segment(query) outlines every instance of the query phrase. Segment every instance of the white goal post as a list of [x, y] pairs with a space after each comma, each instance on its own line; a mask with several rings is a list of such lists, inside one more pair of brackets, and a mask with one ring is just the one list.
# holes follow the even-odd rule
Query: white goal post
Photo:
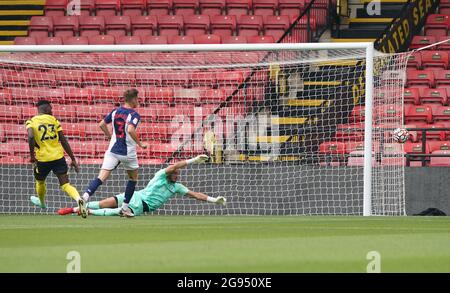
[[[230, 103], [239, 107], [243, 101], [230, 102], [230, 98], [244, 92], [245, 106], [244, 117], [250, 112], [259, 119], [284, 122], [299, 135], [287, 134], [277, 135], [278, 129], [263, 135], [257, 130], [255, 142], [259, 160], [254, 159], [248, 150], [253, 138], [249, 136], [239, 143], [245, 151], [229, 151], [224, 141], [220, 147], [221, 153], [215, 153], [219, 143], [213, 142], [212, 158], [204, 174], [185, 175], [186, 186], [197, 190], [225, 196], [234, 192], [227, 211], [197, 203], [187, 203], [177, 198], [162, 214], [282, 214], [380, 215], [405, 215], [403, 155], [399, 152], [386, 153], [379, 147], [394, 143], [386, 135], [391, 127], [403, 125], [403, 100], [401, 88], [404, 81], [406, 59], [404, 55], [383, 55], [374, 51], [373, 43], [300, 43], [293, 44], [158, 45], [82, 45], [0, 46], [0, 68], [5, 76], [13, 72], [37, 72], [45, 74], [54, 70], [73, 70], [98, 72], [116, 70], [125, 73], [138, 70], [154, 73], [161, 69], [165, 74], [177, 74], [176, 90], [201, 90], [226, 90], [226, 100], [208, 103], [214, 111], [201, 115], [201, 122], [188, 133], [195, 137], [193, 132]], [[129, 54], [170, 52], [178, 61], [199, 53], [212, 57], [221, 52], [233, 54], [233, 64], [224, 63], [180, 64], [135, 63], [119, 63], [99, 57], [97, 64], [86, 62], [62, 63], [58, 60], [38, 58], [41, 53], [68, 53], [72, 60], [83, 59], [85, 52], [95, 53], [118, 52]], [[340, 145], [338, 134], [340, 127], [356, 124], [349, 115], [359, 106], [365, 107], [358, 122], [363, 126], [363, 149], [352, 149], [351, 153], [331, 153], [331, 162], [321, 162], [321, 148], [323, 142], [336, 141]], [[28, 184], [18, 189], [27, 192], [19, 201], [11, 194], [12, 186], [5, 183], [14, 181], [15, 168], [3, 163], [0, 167], [0, 186], [4, 194], [0, 195], [0, 213], [34, 213], [41, 212], [27, 205], [26, 198], [34, 193], [32, 173], [28, 174]], [[205, 82], [197, 84], [190, 80], [183, 84], [177, 79], [184, 74], [233, 72], [242, 69], [244, 73], [238, 84], [227, 84], [216, 81], [210, 86]], [[9, 105], [16, 106], [15, 92], [17, 88], [42, 89], [41, 83], [50, 89], [68, 87], [57, 79], [55, 84], [47, 84], [40, 77], [28, 79], [26, 84], [3, 81], [3, 90], [11, 94]], [[59, 208], [71, 202], [52, 184], [47, 193], [50, 208]], [[118, 175], [102, 187], [109, 196], [123, 192], [123, 170], [117, 170]], [[235, 173], [245, 175], [245, 165], [251, 170], [248, 181], [257, 191], [247, 197], [241, 189], [244, 181], [236, 177], [236, 187], [231, 182]], [[70, 174], [70, 179], [82, 193], [96, 171], [84, 175]], [[289, 149], [288, 155], [268, 155], [262, 152], [264, 142], [272, 151], [277, 143], [277, 151]], [[70, 87], [88, 88], [93, 91], [98, 81], [87, 81], [83, 76], [79, 84]], [[118, 83], [107, 81], [102, 87], [114, 86], [135, 87], [122, 78]], [[347, 97], [352, 105], [335, 107], [341, 93]], [[361, 139], [350, 136], [342, 140], [348, 149]], [[379, 113], [394, 105], [396, 113], [391, 116], [382, 114], [383, 121], [379, 120]], [[259, 62], [246, 58], [245, 52], [260, 52]], [[158, 88], [171, 87], [173, 79], [163, 77], [163, 85], [158, 83]], [[297, 141], [314, 147], [303, 149], [295, 156]], [[336, 109], [347, 109], [343, 115], [327, 113], [332, 105]], [[279, 188], [287, 196], [270, 199], [271, 193], [275, 194]], [[149, 178], [141, 173], [139, 188], [145, 186]], [[86, 159], [87, 167], [97, 171], [99, 166]], [[321, 120], [331, 117], [340, 122], [321, 124]], [[288, 107], [298, 106], [296, 114], [286, 114]], [[276, 97], [277, 108], [267, 102], [268, 97]], [[199, 149], [209, 150], [205, 137], [199, 138], [204, 144]], [[187, 141], [183, 136], [175, 149], [182, 148]], [[322, 178], [313, 184], [307, 181], [298, 184], [297, 179], [315, 181], [318, 176]], [[273, 190], [268, 186], [257, 186], [263, 182], [277, 185]], [[230, 177], [221, 185], [220, 175], [226, 174]], [[262, 72], [263, 77], [253, 82], [252, 77]], [[137, 87], [148, 89], [149, 85], [142, 81]], [[160, 158], [167, 164], [170, 154]], [[226, 170], [215, 173], [222, 164]], [[337, 99], [327, 100], [328, 93]], [[292, 121], [303, 123], [296, 128]], [[206, 105], [202, 101], [196, 100], [197, 105]], [[305, 132], [308, 128], [314, 128], [313, 133]], [[190, 104], [180, 98], [180, 104]], [[70, 123], [85, 123], [75, 119]], [[11, 139], [5, 136], [5, 146]], [[333, 159], [342, 155], [343, 161]], [[314, 108], [315, 104], [320, 100], [322, 104]], [[325, 193], [334, 194], [329, 199]], [[10, 123], [4, 119], [4, 126]], [[206, 178], [212, 174], [215, 179]], [[58, 200], [51, 201], [58, 194]], [[154, 106], [151, 101], [147, 108]], [[85, 103], [76, 100], [78, 105]]]

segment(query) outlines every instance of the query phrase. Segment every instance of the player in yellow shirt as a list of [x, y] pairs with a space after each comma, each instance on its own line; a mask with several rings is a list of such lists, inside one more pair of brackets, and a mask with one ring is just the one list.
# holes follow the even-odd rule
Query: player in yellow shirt
[[38, 197], [32, 195], [31, 199], [32, 203], [42, 208], [46, 208], [45, 202], [46, 188], [46, 178], [51, 170], [57, 176], [62, 190], [77, 202], [80, 209], [80, 214], [84, 219], [87, 215], [87, 213], [85, 201], [81, 198], [77, 190], [69, 183], [68, 174], [68, 167], [64, 155], [64, 150], [71, 157], [71, 166], [78, 172], [79, 168], [70, 146], [62, 131], [60, 123], [52, 114], [52, 108], [49, 101], [42, 100], [37, 103], [38, 114], [26, 122], [26, 126], [28, 134], [28, 141], [30, 149], [30, 160], [33, 165], [34, 172], [34, 176], [36, 180], [36, 190]]

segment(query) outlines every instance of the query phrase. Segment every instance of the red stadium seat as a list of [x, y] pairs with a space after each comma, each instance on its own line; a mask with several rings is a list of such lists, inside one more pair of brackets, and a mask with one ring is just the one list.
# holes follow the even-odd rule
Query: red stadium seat
[[168, 66], [173, 66], [177, 65], [180, 58], [179, 55], [176, 54], [178, 53], [161, 52], [152, 55], [152, 63], [154, 64]]
[[237, 25], [238, 35], [241, 36], [258, 36], [263, 26], [263, 21], [262, 16], [256, 15], [242, 15], [238, 18]]
[[441, 107], [437, 107], [435, 114], [433, 111], [433, 116], [434, 120], [438, 122], [442, 121], [446, 121], [446, 122], [450, 121], [450, 107], [448, 106], [439, 106]]
[[195, 14], [197, 9], [198, 9], [199, 1], [197, 0], [172, 0], [173, 6], [173, 10], [174, 14], [184, 16], [191, 15]]
[[205, 58], [205, 63], [208, 64], [212, 65], [217, 64], [221, 64], [228, 65], [232, 63], [232, 56], [231, 52], [215, 52], [213, 53], [209, 53], [204, 56]]
[[189, 36], [193, 36], [207, 34], [209, 33], [210, 25], [210, 19], [208, 15], [185, 15], [184, 17], [184, 21], [185, 35]]
[[450, 150], [450, 141], [430, 141], [428, 142], [430, 149], [430, 151], [431, 153], [435, 151], [442, 150]]
[[165, 123], [141, 123], [138, 127], [138, 129], [140, 136], [143, 140], [146, 140], [162, 142], [166, 142], [168, 138], [168, 133], [167, 124]]
[[25, 164], [29, 162], [21, 156], [14, 156], [10, 155], [12, 156], [8, 156], [2, 157], [0, 159], [0, 164], [12, 165], [15, 164]]
[[169, 13], [172, 9], [172, 0], [147, 0], [147, 9], [148, 15], [169, 15]]
[[434, 74], [432, 70], [407, 70], [407, 85], [408, 87], [418, 85], [433, 87], [435, 86]]
[[75, 36], [78, 34], [79, 30], [79, 18], [76, 16], [60, 16], [58, 17], [53, 17], [54, 36], [64, 37]]
[[88, 105], [82, 104], [84, 105], [77, 105], [76, 107], [77, 113], [77, 117], [78, 121], [94, 121], [99, 122], [114, 109], [114, 105], [110, 104], [106, 104]]
[[34, 96], [34, 102], [38, 102], [39, 99], [43, 99], [48, 100], [53, 103], [56, 104], [63, 104], [65, 103], [65, 99], [64, 90], [61, 88], [47, 88], [42, 87], [40, 88], [34, 88], [41, 94]]
[[145, 10], [146, 5], [144, 0], [121, 0], [121, 5], [120, 7], [122, 15], [125, 15], [135, 17], [143, 15]]
[[438, 49], [441, 50], [450, 50], [450, 38], [447, 36], [440, 36], [442, 37], [438, 37], [437, 42], [445, 42], [438, 45]]
[[244, 63], [249, 64], [258, 63], [261, 61], [262, 57], [261, 53], [257, 52], [232, 52], [232, 62], [235, 64], [240, 64]]
[[440, 2], [439, 9], [439, 13], [441, 14], [450, 15], [450, 1], [448, 0], [441, 0]]
[[80, 16], [87, 16], [94, 15], [95, 9], [95, 0], [81, 0], [80, 3]]
[[115, 36], [116, 38], [122, 36], [127, 36], [131, 29], [131, 24], [130, 17], [128, 16], [110, 16], [105, 18], [105, 32], [109, 35]]
[[435, 89], [425, 88], [427, 89], [423, 89], [421, 96], [421, 103], [432, 103], [437, 102], [442, 104], [443, 105], [448, 105], [448, 99], [446, 90], [442, 88], [440, 89]]
[[251, 36], [247, 37], [248, 44], [249, 43], [275, 43], [275, 41], [273, 37], [269, 35], [270, 36]]
[[12, 102], [12, 100], [11, 89], [7, 88], [3, 89], [0, 89], [0, 103], [3, 104], [11, 104]]
[[136, 84], [139, 85], [145, 86], [150, 85], [161, 85], [162, 83], [163, 77], [162, 79], [162, 74], [160, 71], [142, 70], [137, 70], [135, 74], [136, 74]]
[[279, 0], [279, 14], [282, 15], [295, 16], [299, 16], [305, 6], [305, 1], [301, 0], [302, 1], [296, 0]]
[[109, 82], [110, 85], [121, 85], [134, 86], [136, 77], [135, 72], [131, 70], [119, 69], [107, 69], [109, 70], [105, 70], [107, 74], [107, 78]]
[[4, 106], [0, 107], [0, 122], [15, 123], [17, 123], [21, 121], [22, 117], [22, 108], [18, 106], [14, 105], [6, 105], [8, 106]]
[[221, 36], [232, 36], [236, 30], [236, 17], [233, 15], [218, 15], [214, 16], [211, 16], [210, 20], [211, 20], [210, 24], [211, 30], [212, 33]]
[[64, 38], [63, 40], [63, 44], [66, 45], [88, 45], [89, 43], [88, 38], [83, 36], [80, 36], [76, 37], [72, 37]]
[[53, 21], [52, 17], [44, 16], [33, 16], [31, 19], [28, 31], [30, 31], [29, 32], [28, 36], [37, 38], [50, 36], [51, 33], [53, 33]]
[[424, 31], [425, 35], [430, 36], [438, 37], [447, 35], [447, 32], [450, 27], [450, 22], [449, 17], [448, 15], [440, 14], [431, 14], [427, 16], [426, 23], [425, 22]]
[[37, 109], [34, 105], [32, 106], [23, 105], [20, 109], [21, 110], [22, 116], [21, 118], [23, 122], [37, 115]]
[[408, 67], [409, 67], [417, 69], [421, 69], [422, 67], [422, 56], [420, 52], [416, 52], [408, 56], [407, 68]]
[[119, 11], [120, 3], [118, 0], [95, 0], [95, 8], [96, 14], [97, 16], [101, 16], [108, 17], [117, 15]]
[[84, 36], [88, 37], [90, 36], [99, 35], [103, 33], [105, 28], [105, 21], [103, 17], [104, 16], [81, 16], [79, 19], [79, 26], [80, 36]]
[[148, 87], [146, 90], [146, 95], [147, 99], [145, 100], [145, 104], [163, 103], [168, 104], [172, 104], [174, 95], [173, 90], [173, 88], [167, 87]]
[[264, 32], [265, 36], [271, 36], [276, 40], [280, 39], [284, 32], [288, 29], [290, 25], [290, 21], [288, 16], [275, 16], [269, 15], [264, 18]]
[[37, 38], [37, 45], [62, 45], [63, 43], [61, 37], [40, 37], [42, 38]]
[[62, 87], [61, 89], [65, 90], [64, 91], [65, 101], [70, 104], [74, 104], [78, 103], [85, 104], [91, 104], [92, 102], [91, 94], [90, 90], [86, 88], [72, 87]]
[[97, 85], [106, 85], [108, 84], [107, 73], [104, 71], [89, 71], [85, 70], [87, 71], [83, 71], [83, 82], [84, 86]]
[[135, 16], [131, 18], [131, 31], [132, 35], [137, 36], [152, 36], [155, 31], [157, 31], [157, 21], [156, 17], [151, 15], [146, 15], [148, 16]]
[[415, 143], [407, 141], [404, 145], [404, 151], [409, 154], [419, 154], [423, 153], [428, 154], [430, 153], [430, 147], [428, 143], [425, 144], [425, 152], [423, 152], [422, 148], [422, 144], [421, 142]]
[[350, 123], [357, 123], [365, 121], [365, 106], [359, 105], [357, 105], [353, 107], [353, 108], [349, 118]]
[[447, 157], [432, 157], [431, 156], [429, 165], [430, 167], [445, 166], [450, 166], [450, 151], [446, 150], [440, 150], [432, 152], [432, 154], [447, 155], [449, 156]]
[[225, 101], [226, 97], [227, 97], [225, 91], [222, 89], [210, 89], [206, 88], [208, 89], [203, 90], [201, 94], [200, 100], [199, 102], [204, 104], [207, 103], [217, 103], [217, 104], [222, 102]]
[[216, 77], [214, 72], [202, 71], [193, 71], [195, 72], [191, 72], [190, 77], [191, 85], [195, 87], [198, 86], [203, 86], [210, 87], [215, 85], [216, 83]]
[[203, 88], [188, 88], [176, 87], [173, 89], [174, 99], [174, 103], [177, 104], [196, 104], [199, 102]]
[[0, 125], [0, 128], [2, 128], [5, 136], [8, 141], [11, 140], [27, 140], [27, 132], [26, 127], [22, 124], [15, 124], [7, 123], [9, 124]]
[[217, 15], [221, 15], [225, 7], [225, 0], [199, 0], [199, 6], [200, 14], [204, 15], [208, 15], [211, 17]]
[[66, 8], [68, 3], [67, 4], [67, 0], [46, 0], [44, 8], [45, 14], [46, 16], [50, 16], [54, 17], [63, 16], [65, 15]]
[[194, 40], [195, 44], [221, 44], [221, 40], [220, 36], [212, 34], [210, 35], [196, 35], [194, 36]]
[[432, 36], [413, 36], [413, 38], [411, 44], [409, 48], [412, 49], [416, 49], [430, 45], [434, 43], [436, 43], [436, 38]]
[[27, 70], [22, 73], [28, 78], [28, 83], [29, 85], [38, 86], [55, 86], [56, 82], [55, 77], [52, 71]]
[[168, 43], [171, 44], [194, 44], [194, 38], [191, 36], [180, 36], [176, 35], [178, 36], [172, 36], [168, 38]]
[[159, 32], [160, 36], [166, 36], [181, 35], [181, 33], [183, 29], [184, 24], [183, 17], [180, 15], [160, 15], [158, 16], [158, 20]]
[[427, 106], [417, 105], [412, 105], [409, 109], [407, 113], [405, 113], [405, 119], [406, 123], [408, 123], [418, 121], [422, 121], [428, 123], [433, 123], [433, 115], [431, 107]]
[[123, 95], [124, 89], [123, 87], [114, 87], [108, 86], [110, 87], [87, 87], [89, 88], [91, 93], [92, 101], [97, 104], [107, 103], [111, 105], [110, 107], [120, 103]]
[[256, 15], [267, 16], [271, 16], [275, 15], [278, 8], [278, 0], [253, 0], [253, 14]]
[[115, 44], [115, 37], [111, 35], [93, 35], [95, 36], [90, 36], [88, 37], [89, 41], [89, 45], [111, 45]]
[[420, 96], [419, 89], [415, 88], [405, 88], [403, 93], [404, 99], [404, 103], [409, 103], [416, 104], [416, 105], [420, 104]]
[[222, 44], [240, 44], [247, 43], [247, 38], [244, 36], [222, 36]]
[[96, 157], [97, 152], [96, 147], [97, 145], [95, 141], [72, 141], [70, 144], [75, 157], [80, 158], [92, 158]]
[[17, 45], [36, 45], [37, 43], [35, 38], [33, 37], [16, 37], [14, 41], [14, 44]]
[[86, 138], [90, 140], [98, 140], [106, 138], [105, 134], [103, 132], [99, 126], [99, 124], [97, 123], [84, 123], [82, 124], [80, 123], [85, 129]]
[[335, 141], [335, 142], [331, 141], [329, 142], [324, 142], [319, 145], [319, 152], [318, 150], [319, 158], [320, 162], [318, 163], [321, 165], [331, 165], [333, 161], [339, 164], [339, 163], [344, 161], [345, 157], [345, 148], [346, 146], [344, 142]]
[[28, 104], [33, 104], [37, 99], [41, 97], [41, 93], [38, 91], [43, 88], [33, 87], [13, 87], [15, 88], [11, 88], [11, 90], [12, 100], [13, 104], [17, 104], [21, 103]]
[[189, 83], [189, 76], [182, 70], [171, 70], [163, 73], [163, 83], [167, 86], [175, 86], [173, 85], [183, 86], [187, 87]]
[[55, 116], [58, 120], [63, 121], [70, 122], [75, 121], [76, 118], [79, 113], [78, 110], [78, 106], [68, 105], [53, 104], [52, 109], [53, 116]]
[[97, 57], [100, 61], [101, 66], [102, 65], [107, 65], [118, 66], [125, 65], [125, 53], [123, 52], [103, 52], [99, 53], [96, 53]]
[[337, 140], [344, 141], [349, 141], [347, 140], [356, 141], [360, 141], [364, 140], [364, 124], [362, 123], [356, 123], [352, 124], [343, 124], [337, 125], [336, 132], [335, 136]]
[[147, 107], [140, 107], [135, 110], [140, 114], [142, 122], [143, 121], [158, 121], [157, 118], [157, 114], [160, 108], [161, 109], [165, 109], [169, 107], [167, 105], [157, 104], [152, 104]]
[[208, 54], [204, 52], [194, 52], [196, 53], [191, 53], [187, 55], [182, 58], [179, 57], [178, 60], [178, 64], [184, 66], [201, 66], [205, 65], [205, 54]]
[[[363, 151], [355, 151], [350, 153], [348, 158], [347, 165], [348, 166], [364, 166], [365, 162], [364, 153]], [[373, 151], [372, 153], [372, 166], [378, 166], [378, 162], [375, 159]]]
[[425, 68], [441, 68], [445, 70], [445, 69], [449, 68], [449, 57], [446, 51], [423, 51], [422, 53], [421, 51], [422, 59], [422, 63]]
[[152, 53], [141, 52], [137, 53], [130, 53], [132, 52], [125, 54], [125, 61], [126, 65], [151, 65], [151, 59]]
[[234, 16], [248, 15], [251, 8], [251, 2], [247, 0], [226, 0], [226, 11], [228, 15], [236, 15]]
[[26, 70], [22, 71], [8, 70], [3, 70], [2, 72], [3, 80], [3, 84], [5, 87], [10, 86], [27, 86], [28, 84], [28, 75], [26, 74]]
[[[426, 133], [426, 137], [427, 141], [434, 140], [442, 140], [440, 141], [446, 140], [446, 131], [442, 130], [443, 131], [427, 131]], [[428, 128], [430, 129], [443, 128], [446, 126], [444, 125], [439, 123], [435, 123], [433, 124], [429, 124], [421, 125], [418, 127]], [[422, 133], [421, 131], [417, 131], [417, 137], [418, 141], [421, 141], [422, 137]]]
[[243, 74], [241, 71], [225, 71], [221, 72], [216, 72], [216, 76], [217, 82], [220, 85], [234, 85], [232, 86], [238, 85], [243, 82], [244, 79]]
[[133, 45], [137, 45], [141, 44], [141, 40], [139, 36], [122, 36], [117, 38], [117, 44], [121, 44], [128, 45], [128, 44]]
[[436, 86], [440, 87], [441, 86], [450, 85], [450, 70], [441, 70], [436, 72]]
[[85, 124], [81, 123], [68, 123], [64, 122], [60, 124], [63, 132], [66, 137], [74, 139], [84, 139], [86, 136], [86, 128]]
[[168, 44], [168, 41], [166, 36], [141, 36], [141, 40], [142, 44]]

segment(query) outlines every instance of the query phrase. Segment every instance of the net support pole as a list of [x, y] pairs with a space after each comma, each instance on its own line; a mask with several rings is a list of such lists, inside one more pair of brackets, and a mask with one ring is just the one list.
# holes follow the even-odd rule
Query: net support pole
[[374, 48], [373, 43], [368, 43], [366, 49], [366, 57], [365, 64], [366, 62], [365, 83], [365, 126], [364, 149], [364, 179], [363, 202], [363, 216], [370, 216], [372, 204], [371, 200], [372, 188], [372, 128], [373, 106], [373, 73], [374, 63], [373, 59], [374, 55]]

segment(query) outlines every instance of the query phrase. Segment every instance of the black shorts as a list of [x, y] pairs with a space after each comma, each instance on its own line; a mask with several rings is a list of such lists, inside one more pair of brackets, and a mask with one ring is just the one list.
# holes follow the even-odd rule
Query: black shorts
[[46, 162], [41, 162], [37, 161], [36, 166], [34, 170], [34, 175], [36, 180], [40, 180], [41, 181], [45, 180], [48, 175], [52, 170], [54, 174], [59, 175], [63, 175], [67, 173], [68, 171], [68, 167], [65, 159], [64, 157], [62, 158], [57, 160]]

